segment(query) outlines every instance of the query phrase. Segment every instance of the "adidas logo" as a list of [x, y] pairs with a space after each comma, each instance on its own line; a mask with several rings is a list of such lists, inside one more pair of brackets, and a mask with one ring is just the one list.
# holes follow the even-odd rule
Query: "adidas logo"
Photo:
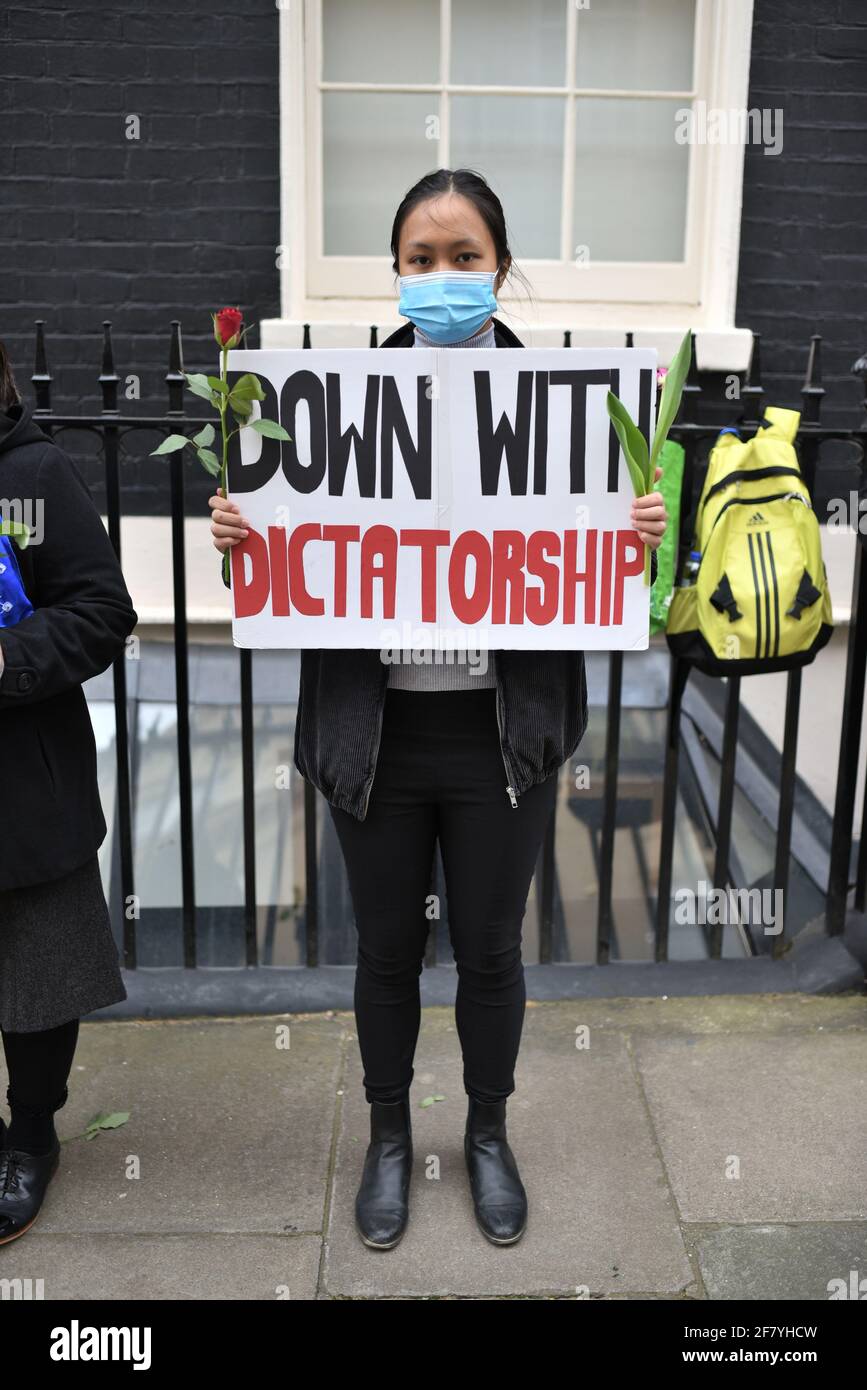
[[756, 511], [748, 518], [747, 525], [753, 525], [762, 523], [766, 520], [760, 511]]

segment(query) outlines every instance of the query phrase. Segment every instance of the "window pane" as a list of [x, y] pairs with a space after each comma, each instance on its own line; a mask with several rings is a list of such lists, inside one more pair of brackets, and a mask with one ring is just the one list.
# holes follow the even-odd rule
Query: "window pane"
[[407, 4], [405, 0], [331, 0], [322, 0], [323, 80], [335, 81], [374, 82], [435, 82], [439, 80], [439, 4]]
[[438, 167], [436, 133], [439, 99], [436, 94], [410, 94], [327, 92], [323, 94], [324, 207], [324, 254], [329, 255], [387, 255], [394, 213], [405, 193], [423, 174]]
[[514, 257], [559, 258], [563, 128], [563, 98], [456, 95], [451, 100], [451, 167], [469, 166], [484, 174], [502, 202]]
[[600, 99], [576, 99], [576, 151], [573, 244], [588, 249], [590, 261], [683, 261], [684, 255], [689, 146], [675, 141], [676, 112], [684, 108], [681, 100]]
[[589, 8], [578, 10], [577, 34], [576, 84], [580, 87], [600, 89], [688, 90], [692, 89], [692, 64], [695, 0], [606, 0], [603, 5], [594, 1]]
[[533, 85], [565, 85], [566, 6], [562, 0], [452, 0], [451, 81], [458, 84]]

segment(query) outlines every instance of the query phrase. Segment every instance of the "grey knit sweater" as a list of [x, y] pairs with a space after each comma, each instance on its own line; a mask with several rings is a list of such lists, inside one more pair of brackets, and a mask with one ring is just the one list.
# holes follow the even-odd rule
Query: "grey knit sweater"
[[[426, 648], [398, 650], [392, 653], [393, 659], [389, 672], [389, 687], [406, 690], [421, 691], [438, 691], [492, 687], [496, 685], [494, 669], [495, 653], [477, 649], [461, 652]], [[469, 338], [447, 345], [435, 344], [417, 326], [414, 331], [414, 347], [492, 348], [496, 346], [493, 322], [486, 327]]]

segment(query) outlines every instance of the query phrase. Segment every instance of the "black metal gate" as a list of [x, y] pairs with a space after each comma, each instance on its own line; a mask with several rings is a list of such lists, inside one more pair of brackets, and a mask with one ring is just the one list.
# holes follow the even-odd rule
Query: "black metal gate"
[[[177, 969], [139, 970], [136, 916], [122, 914], [122, 948], [131, 1000], [112, 1012], [232, 1012], [350, 1006], [351, 960], [336, 965], [320, 959], [320, 795], [307, 783], [303, 792], [304, 857], [303, 962], [300, 968], [267, 966], [260, 961], [255, 848], [253, 652], [238, 650], [242, 803], [244, 967], [218, 971], [199, 964], [194, 852], [194, 809], [190, 714], [190, 649], [184, 545], [186, 462], [181, 451], [164, 459], [170, 493], [174, 614], [173, 658], [176, 716], [183, 962]], [[593, 972], [564, 960], [558, 948], [557, 824], [553, 815], [537, 867], [535, 890], [539, 964], [528, 967], [528, 992], [542, 998], [591, 992], [632, 993], [811, 987], [803, 973], [783, 970], [792, 936], [784, 929], [764, 954], [760, 947], [744, 962], [722, 961], [722, 926], [708, 928], [701, 964], [674, 963], [651, 978], [640, 964], [634, 970], [612, 949], [614, 926], [613, 900], [623, 706], [624, 653], [606, 655], [604, 789], [593, 844], [598, 878], [594, 965], [618, 964], [617, 972]], [[68, 417], [53, 413], [43, 323], [38, 320], [34, 382], [37, 422], [52, 438], [74, 429], [97, 435], [103, 457], [109, 534], [119, 558], [124, 441], [147, 431], [194, 433], [207, 421], [185, 414], [181, 325], [172, 323], [164, 416], [121, 416], [109, 324], [105, 322], [100, 414]], [[852, 876], [850, 867], [867, 651], [867, 574], [857, 545], [836, 790], [824, 906], [824, 932], [828, 941], [843, 934]], [[679, 559], [691, 543], [686, 523], [697, 495], [702, 457], [723, 426], [736, 424], [745, 439], [758, 429], [764, 398], [756, 337], [749, 371], [729, 419], [698, 420], [705, 412], [694, 358], [673, 436], [685, 447]], [[669, 932], [683, 712], [677, 661], [670, 660], [662, 789], [661, 827], [651, 964], [669, 963]], [[711, 814], [714, 888], [733, 884], [732, 822], [741, 718], [740, 678], [715, 682], [721, 724], [718, 797]], [[116, 769], [116, 862], [122, 903], [135, 897], [134, 819], [126, 662], [120, 657], [113, 669]], [[802, 470], [813, 495], [825, 443], [840, 440], [854, 447], [856, 464], [863, 469], [867, 428], [833, 428], [821, 424], [820, 338], [815, 334], [809, 347], [797, 444]], [[789, 673], [783, 746], [778, 771], [773, 886], [784, 891], [789, 887], [802, 672]], [[449, 998], [454, 984], [449, 970], [427, 970], [424, 985], [428, 1000]], [[855, 881], [855, 909], [863, 911], [867, 878], [867, 844], [862, 832]], [[437, 962], [435, 932], [431, 932], [428, 965]], [[370, 346], [377, 346], [377, 329], [372, 327]], [[855, 366], [867, 378], [867, 362]], [[312, 346], [307, 327], [303, 346]]]

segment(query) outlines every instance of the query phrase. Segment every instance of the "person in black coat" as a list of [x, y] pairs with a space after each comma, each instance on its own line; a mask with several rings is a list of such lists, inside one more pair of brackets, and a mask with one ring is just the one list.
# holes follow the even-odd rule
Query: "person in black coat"
[[9, 1127], [0, 1118], [0, 1244], [16, 1238], [32, 1226], [60, 1158], [53, 1114], [64, 1105], [81, 1015], [127, 998], [96, 857], [107, 830], [98, 792], [96, 747], [82, 682], [106, 669], [120, 655], [137, 619], [116, 555], [83, 478], [73, 461], [43, 433], [18, 395], [4, 348], [0, 348], [0, 522], [25, 522], [32, 533], [23, 549], [8, 534], [0, 536], [0, 761], [6, 798], [0, 841], [0, 1023], [8, 1073]]
[[[329, 648], [302, 652], [294, 767], [326, 797], [346, 866], [359, 937], [354, 1002], [366, 1100], [370, 1103], [370, 1137], [355, 1203], [356, 1226], [367, 1247], [392, 1250], [406, 1230], [413, 1155], [409, 1096], [421, 1015], [419, 984], [431, 924], [425, 911], [436, 842], [441, 850], [457, 979], [455, 1010], [467, 1100], [464, 1152], [475, 1216], [484, 1235], [498, 1247], [520, 1239], [528, 1223], [528, 1200], [506, 1130], [506, 1101], [512, 1093], [526, 1000], [520, 934], [531, 881], [557, 796], [559, 770], [577, 748], [586, 724], [588, 694], [581, 651], [480, 651], [484, 664], [436, 662], [434, 648], [403, 651]], [[382, 342], [385, 348], [468, 350], [524, 347], [519, 337], [493, 314], [497, 293], [513, 267], [502, 204], [477, 171], [438, 169], [426, 174], [407, 191], [392, 221], [392, 267], [402, 287], [398, 310], [408, 321]], [[249, 535], [240, 507], [219, 489], [210, 499], [214, 544], [225, 552]], [[638, 539], [655, 550], [668, 525], [662, 493], [653, 491], [632, 501], [632, 520]]]

